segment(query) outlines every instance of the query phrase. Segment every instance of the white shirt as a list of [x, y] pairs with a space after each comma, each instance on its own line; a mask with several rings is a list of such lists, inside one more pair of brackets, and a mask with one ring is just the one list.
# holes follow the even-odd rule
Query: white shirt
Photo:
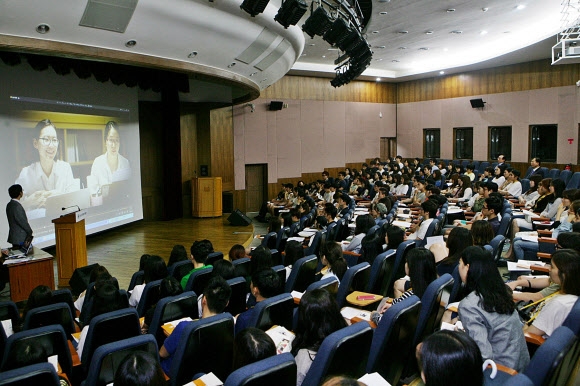
[[522, 187], [520, 182], [518, 181], [514, 181], [510, 183], [505, 187], [505, 190], [509, 192], [509, 194], [515, 197], [519, 197], [522, 193]]
[[91, 168], [91, 176], [96, 177], [98, 181], [98, 186], [108, 185], [118, 181], [130, 179], [131, 174], [131, 169], [128, 160], [118, 153], [118, 164], [117, 169], [113, 172], [110, 168], [107, 161], [107, 154], [102, 154], [95, 159]]
[[50, 175], [48, 177], [42, 169], [40, 162], [36, 162], [28, 166], [23, 168], [18, 178], [15, 183], [22, 185], [25, 196], [28, 196], [38, 191], [54, 191], [57, 193], [65, 193], [78, 190], [80, 189], [79, 183], [74, 179], [71, 167], [69, 163], [58, 160], [54, 164]]
[[141, 284], [139, 285], [135, 285], [135, 286], [132, 291], [129, 300], [129, 305], [133, 307], [137, 307], [143, 292], [146, 285], [147, 284]]
[[427, 232], [429, 226], [433, 220], [433, 219], [429, 218], [429, 219], [424, 220], [421, 224], [418, 230], [414, 233], [410, 234], [406, 239], [410, 240], [416, 239], [423, 240]]
[[561, 326], [563, 322], [567, 317], [578, 298], [578, 296], [569, 294], [563, 294], [561, 295], [557, 295], [552, 298], [547, 300], [546, 303], [534, 321], [532, 325], [546, 333], [549, 337], [557, 327]]

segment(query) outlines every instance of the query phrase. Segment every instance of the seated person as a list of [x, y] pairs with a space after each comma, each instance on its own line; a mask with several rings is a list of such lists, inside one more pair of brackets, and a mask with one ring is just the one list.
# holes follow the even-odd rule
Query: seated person
[[[232, 262], [239, 259], [247, 257], [246, 254], [246, 250], [244, 246], [239, 244], [234, 244], [236, 245], [233, 245], [228, 253], [229, 258]], [[281, 225], [280, 221], [278, 217], [276, 217], [278, 220], [278, 224]]]
[[[101, 274], [106, 274], [110, 276], [109, 272], [108, 271], [105, 267], [101, 265], [97, 265], [96, 267], [92, 269], [89, 278], [89, 283], [94, 283]], [[86, 290], [84, 290], [79, 296], [75, 302], [74, 303], [75, 307], [78, 311], [82, 311], [83, 306], [85, 299], [86, 294]], [[74, 314], [74, 310], [70, 310], [73, 311]]]
[[[252, 276], [250, 287], [251, 294], [255, 297], [257, 303], [280, 293], [281, 282], [278, 274], [271, 268], [267, 268], [260, 271], [255, 272]], [[253, 315], [254, 308], [251, 308], [246, 311], [237, 315], [235, 329], [236, 334], [248, 327], [249, 322]]]
[[[159, 297], [158, 301], [167, 297], [175, 296], [181, 294], [183, 291], [179, 282], [174, 277], [170, 276], [166, 276], [162, 281], [159, 288]], [[142, 333], [148, 333], [148, 328], [152, 321], [157, 304], [153, 305], [145, 312], [144, 321], [141, 327]]]
[[[544, 276], [535, 278], [531, 278], [524, 275], [513, 281], [506, 283], [513, 291], [514, 289], [513, 296], [514, 300], [519, 301], [519, 300], [530, 301], [538, 301], [560, 290], [560, 285], [551, 281], [550, 276]], [[572, 232], [559, 234], [557, 240], [559, 246], [565, 249], [572, 249], [580, 252], [580, 233]], [[542, 289], [538, 292], [515, 292], [516, 287], [520, 287], [530, 289]]]
[[129, 300], [129, 305], [132, 307], [136, 307], [138, 305], [145, 287], [148, 283], [165, 278], [168, 274], [167, 267], [165, 261], [159, 256], [155, 255], [151, 255], [147, 260], [144, 269], [144, 284], [135, 285], [132, 291]]
[[484, 380], [482, 368], [483, 364], [483, 360], [480, 349], [477, 344], [469, 335], [462, 332], [445, 330], [441, 330], [432, 334], [416, 347], [416, 355], [422, 379], [425, 385], [443, 385], [447, 386], [484, 385]]
[[114, 381], [114, 385], [119, 386], [161, 386], [166, 384], [165, 376], [158, 360], [154, 356], [147, 352], [143, 351], [134, 351], [126, 356], [121, 362], [115, 373]]
[[322, 256], [321, 260], [323, 267], [320, 272], [321, 276], [321, 280], [330, 277], [336, 277], [340, 283], [348, 268], [347, 262], [343, 257], [343, 252], [339, 243], [330, 241], [325, 243], [320, 252]]
[[[356, 219], [356, 227], [354, 231], [355, 235], [350, 242], [345, 242], [341, 243], [341, 246], [344, 251], [350, 251], [356, 253], [360, 253], [361, 246], [361, 242], [368, 232], [375, 224], [375, 222], [371, 215], [368, 214], [364, 215], [359, 215]], [[378, 205], [385, 205], [379, 203]]]
[[233, 352], [233, 371], [250, 364], [276, 355], [276, 347], [274, 342], [270, 336], [265, 332], [259, 329], [253, 327], [249, 327], [239, 332], [235, 337]]
[[349, 205], [351, 201], [351, 198], [345, 193], [336, 193], [334, 197], [337, 203], [337, 212], [338, 210], [337, 216], [341, 218], [345, 216], [348, 213], [349, 209]]
[[[223, 313], [229, 301], [231, 294], [231, 288], [227, 282], [222, 278], [218, 276], [210, 279], [204, 291], [202, 301], [202, 313], [201, 318], [205, 318]], [[159, 355], [161, 359], [161, 365], [165, 373], [168, 374], [171, 368], [173, 357], [182, 338], [183, 332], [188, 325], [194, 322], [183, 321], [178, 324], [159, 350]]]
[[412, 225], [409, 229], [412, 233], [406, 238], [409, 240], [423, 240], [427, 232], [429, 226], [437, 214], [438, 207], [438, 203], [433, 200], [428, 200], [420, 204], [421, 208], [419, 212], [420, 216], [420, 221], [417, 223]]
[[530, 320], [532, 324], [524, 327], [525, 331], [542, 336], [550, 336], [556, 328], [562, 325], [580, 295], [580, 282], [578, 279], [580, 276], [580, 254], [574, 250], [570, 249], [562, 249], [556, 251], [552, 256], [550, 271], [550, 280], [554, 283], [560, 285], [560, 291], [554, 293], [548, 296], [544, 301], [544, 305], [537, 315], [532, 316]]
[[182, 245], [174, 245], [174, 246], [171, 252], [167, 265], [169, 267], [175, 263], [181, 261], [185, 261], [188, 259], [187, 252], [184, 246]]
[[32, 309], [52, 304], [52, 290], [48, 286], [44, 285], [39, 285], [33, 289], [29, 295], [28, 299], [22, 313], [22, 319], [21, 317], [22, 325], [20, 326], [13, 326], [14, 331], [18, 331], [23, 328], [23, 324], [26, 318], [27, 313]]
[[119, 289], [119, 285], [117, 279], [113, 277], [107, 272], [102, 272], [95, 280], [93, 296], [85, 300], [82, 306], [79, 318], [79, 324], [81, 328], [88, 325], [92, 317], [92, 311], [93, 305], [95, 301], [95, 293], [102, 287], [109, 284], [113, 285], [115, 288]]
[[296, 240], [288, 241], [285, 247], [285, 257], [284, 262], [287, 264], [285, 268], [286, 272], [286, 279], [288, 279], [290, 275], [293, 266], [295, 262], [304, 256], [304, 249], [302, 243]]
[[209, 240], [205, 239], [200, 241], [195, 241], [192, 245], [190, 249], [190, 259], [194, 265], [194, 269], [193, 269], [181, 279], [181, 285], [184, 290], [190, 277], [192, 273], [206, 267], [205, 262], [209, 254], [213, 252], [213, 245]]

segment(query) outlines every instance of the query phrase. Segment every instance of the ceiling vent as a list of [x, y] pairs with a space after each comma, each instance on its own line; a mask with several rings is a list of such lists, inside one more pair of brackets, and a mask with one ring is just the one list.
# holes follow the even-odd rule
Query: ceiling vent
[[131, 19], [138, 2], [138, 0], [89, 0], [79, 25], [89, 27], [111, 31], [115, 32], [124, 33]]

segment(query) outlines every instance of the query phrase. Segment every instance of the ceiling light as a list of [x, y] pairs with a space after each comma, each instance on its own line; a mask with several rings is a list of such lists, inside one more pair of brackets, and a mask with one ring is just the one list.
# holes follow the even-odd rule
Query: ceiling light
[[443, 51], [446, 52], [448, 51], [448, 48], [444, 48]]
[[482, 12], [486, 12], [490, 9], [486, 7], [485, 7], [483, 9], [482, 7]]
[[231, 68], [235, 66], [236, 64], [237, 63], [233, 62], [226, 67]]
[[429, 30], [425, 32], [426, 35], [430, 35], [434, 33], [434, 32], [435, 31]]
[[454, 30], [450, 32], [453, 34], [461, 34], [464, 32], [461, 30]]
[[387, 47], [383, 46], [378, 46], [374, 48], [380, 49], [384, 49]]
[[254, 72], [252, 73], [248, 76], [252, 76], [251, 77], [256, 75], [257, 73], [258, 75], [258, 72]]
[[265, 9], [269, 2], [269, 0], [244, 0], [242, 4], [241, 3], [240, 8], [248, 13], [253, 17], [254, 17], [258, 14], [262, 13]]
[[379, 78], [378, 76], [376, 79], [377, 82], [380, 82], [381, 80], [380, 76]]
[[50, 30], [50, 26], [46, 24], [42, 23], [44, 24], [40, 24], [36, 27], [36, 31], [41, 34], [45, 34], [49, 32]]
[[456, 11], [456, 9], [452, 8], [446, 10], [447, 13], [451, 13]]
[[440, 76], [441, 75], [445, 74], [445, 72], [443, 71], [439, 71]]
[[480, 33], [480, 35], [486, 35], [487, 33], [487, 31], [486, 30], [482, 30]]
[[390, 61], [393, 63], [397, 63], [400, 61], [398, 60], [394, 59]]
[[382, 15], [386, 15], [389, 13], [387, 11], [383, 11], [378, 14]]
[[329, 13], [322, 7], [318, 7], [315, 11], [313, 11], [302, 26], [302, 30], [313, 39], [315, 35], [322, 36], [329, 30], [332, 25], [332, 21]]
[[372, 34], [377, 34], [380, 32], [378, 31], [374, 30], [376, 31], [372, 31]]
[[398, 47], [398, 49], [402, 50], [406, 50], [408, 48], [405, 46], [400, 46], [402, 47]]
[[309, 46], [313, 47], [314, 45], [315, 47], [315, 43], [310, 43]]
[[521, 10], [525, 8], [525, 5], [521, 4], [519, 5], [517, 5], [516, 8], [517, 10]]
[[328, 43], [333, 46], [337, 44], [340, 40], [344, 39], [344, 37], [350, 30], [345, 20], [339, 17], [332, 24], [328, 31], [323, 35], [323, 39]]
[[188, 58], [192, 58], [196, 56], [197, 56], [198, 52], [196, 51], [192, 51], [192, 52], [188, 54]]
[[322, 55], [322, 58], [326, 58], [326, 56], [324, 55]]
[[420, 48], [419, 49], [419, 50], [426, 51], [430, 50], [429, 49], [428, 47], [422, 47]]
[[296, 25], [298, 22], [306, 12], [308, 8], [308, 6], [304, 0], [285, 0], [273, 19], [286, 28], [287, 28], [291, 25]]
[[408, 34], [409, 32], [410, 31], [403, 30], [402, 31], [398, 31], [399, 34]]
[[137, 43], [135, 40], [128, 40], [125, 44], [126, 47], [130, 48], [134, 47]]
[[378, 61], [382, 61], [384, 59], [380, 58], [378, 58], [374, 60]]

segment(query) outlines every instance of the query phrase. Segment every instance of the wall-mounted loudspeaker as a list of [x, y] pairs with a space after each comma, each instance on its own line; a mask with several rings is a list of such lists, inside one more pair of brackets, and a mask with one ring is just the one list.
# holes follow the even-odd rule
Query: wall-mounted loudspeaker
[[283, 102], [281, 101], [271, 101], [269, 106], [269, 110], [272, 111], [278, 111], [282, 109], [283, 107]]
[[471, 99], [470, 101], [472, 109], [473, 108], [483, 108], [485, 103], [481, 98], [477, 99]]

